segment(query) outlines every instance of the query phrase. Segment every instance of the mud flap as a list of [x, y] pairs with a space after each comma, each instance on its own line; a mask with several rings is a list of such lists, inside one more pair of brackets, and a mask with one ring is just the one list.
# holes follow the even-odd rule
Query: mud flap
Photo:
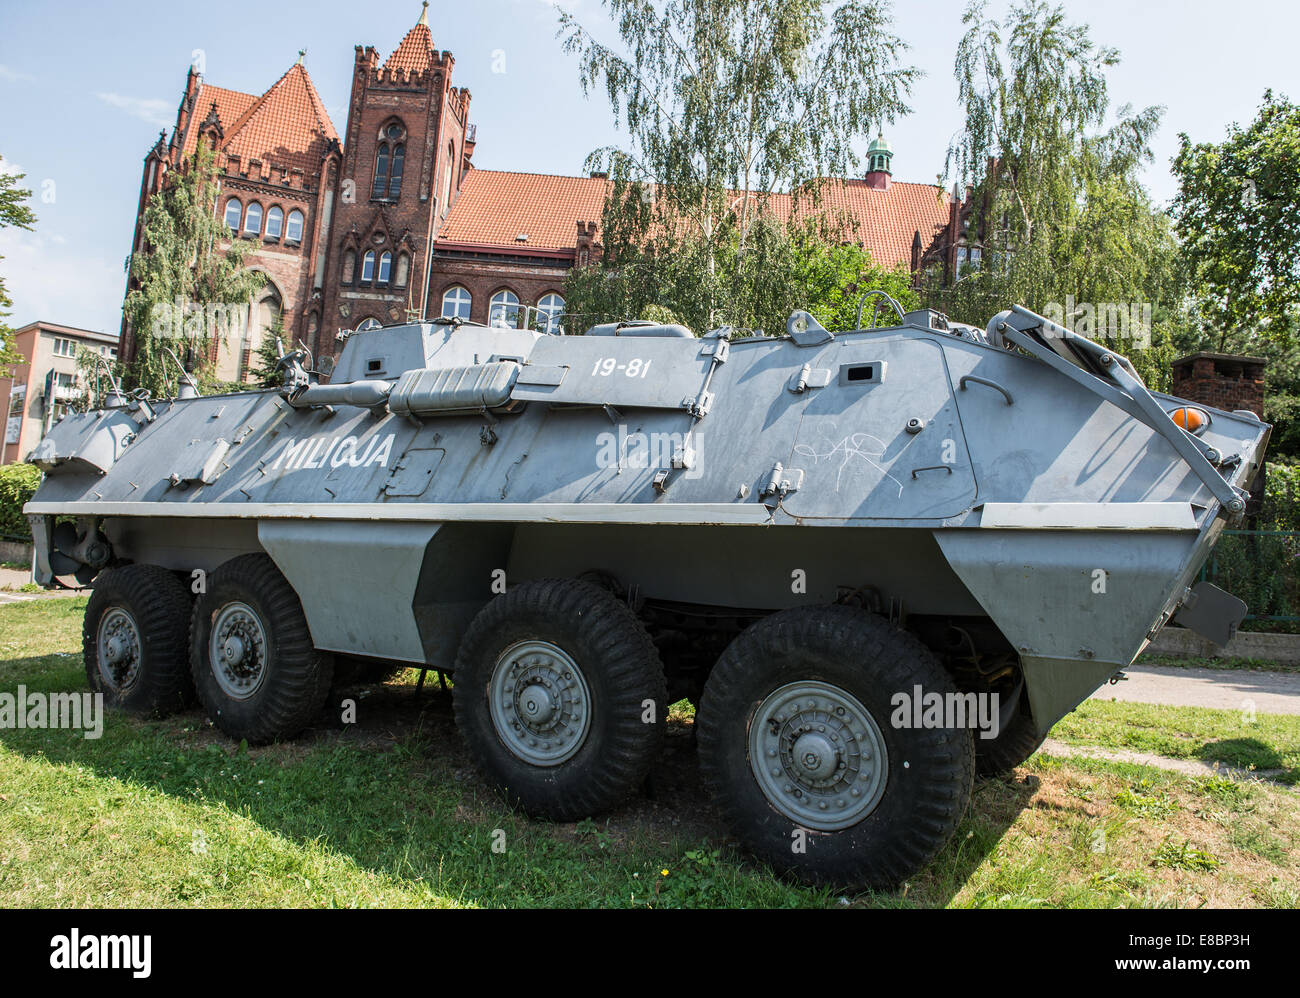
[[1245, 602], [1208, 582], [1202, 581], [1195, 585], [1174, 617], [1173, 622], [1204, 637], [1222, 647], [1234, 637], [1249, 608]]

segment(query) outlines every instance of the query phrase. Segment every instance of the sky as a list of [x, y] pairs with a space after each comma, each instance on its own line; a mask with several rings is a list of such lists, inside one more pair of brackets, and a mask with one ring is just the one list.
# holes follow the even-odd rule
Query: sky
[[[371, 2], [230, 0], [206, 5], [140, 2], [0, 3], [0, 169], [24, 171], [38, 221], [34, 232], [0, 229], [0, 272], [15, 303], [8, 323], [16, 327], [38, 319], [106, 331], [117, 331], [143, 158], [163, 128], [173, 124], [190, 62], [201, 58], [207, 83], [260, 95], [306, 50], [306, 65], [340, 134], [345, 128], [355, 45], [372, 45], [386, 58], [421, 14], [418, 0]], [[1268, 88], [1300, 100], [1294, 45], [1300, 33], [1300, 3], [1240, 0], [1230, 5], [1206, 0], [1063, 0], [1070, 20], [1090, 24], [1095, 42], [1119, 48], [1123, 60], [1108, 76], [1112, 107], [1161, 105], [1167, 108], [1144, 179], [1155, 200], [1166, 203], [1177, 190], [1169, 168], [1181, 131], [1196, 141], [1219, 141], [1231, 123], [1247, 124]], [[556, 36], [558, 4], [571, 11], [602, 41], [616, 38], [600, 0], [431, 0], [428, 18], [436, 46], [455, 55], [453, 83], [472, 92], [471, 121], [477, 124], [476, 167], [578, 175], [590, 150], [621, 141], [603, 93], [583, 97], [575, 56], [565, 55]], [[912, 114], [883, 129], [894, 150], [894, 179], [934, 183], [944, 169], [945, 151], [962, 126], [952, 67], [966, 0], [895, 0], [895, 30], [911, 47], [907, 60], [925, 72], [910, 96]], [[990, 11], [1005, 12], [1005, 0], [993, 0]]]

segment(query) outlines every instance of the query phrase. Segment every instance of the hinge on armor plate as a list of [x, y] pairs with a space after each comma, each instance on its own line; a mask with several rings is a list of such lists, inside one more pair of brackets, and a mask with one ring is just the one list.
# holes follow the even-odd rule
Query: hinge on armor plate
[[682, 408], [696, 418], [702, 418], [707, 415], [711, 407], [714, 397], [713, 393], [703, 392], [698, 396], [685, 398], [682, 403]]
[[766, 499], [771, 496], [775, 496], [778, 501], [790, 493], [797, 491], [801, 486], [804, 479], [804, 471], [799, 469], [785, 469], [779, 461], [774, 467], [760, 491], [760, 499]]
[[827, 369], [815, 369], [809, 364], [804, 364], [799, 372], [791, 377], [787, 385], [788, 391], [795, 394], [801, 394], [811, 388], [818, 388], [825, 387], [830, 383], [831, 372]]
[[705, 341], [700, 351], [700, 356], [712, 356], [715, 363], [721, 364], [726, 362], [729, 356], [729, 340], [720, 338]]

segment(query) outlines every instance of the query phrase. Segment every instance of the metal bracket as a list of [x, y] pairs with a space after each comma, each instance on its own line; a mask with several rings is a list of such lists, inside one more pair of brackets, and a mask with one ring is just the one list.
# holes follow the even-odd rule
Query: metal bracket
[[781, 463], [777, 461], [760, 491], [760, 498], [766, 498], [770, 496], [776, 496], [778, 500], [791, 493], [798, 491], [804, 480], [804, 471], [799, 469], [785, 469]]
[[705, 391], [696, 396], [684, 399], [681, 406], [691, 415], [697, 418], [702, 418], [707, 415], [710, 410], [714, 397], [713, 393]]
[[730, 344], [726, 338], [718, 338], [704, 341], [699, 356], [712, 356], [715, 363], [725, 363], [729, 357]]

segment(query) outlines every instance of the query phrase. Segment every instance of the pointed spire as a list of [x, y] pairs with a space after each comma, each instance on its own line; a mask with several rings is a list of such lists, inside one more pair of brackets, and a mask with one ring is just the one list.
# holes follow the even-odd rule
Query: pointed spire
[[417, 25], [422, 25], [427, 27], [428, 23], [427, 16], [428, 0], [423, 0], [423, 7], [422, 12], [417, 22]]

